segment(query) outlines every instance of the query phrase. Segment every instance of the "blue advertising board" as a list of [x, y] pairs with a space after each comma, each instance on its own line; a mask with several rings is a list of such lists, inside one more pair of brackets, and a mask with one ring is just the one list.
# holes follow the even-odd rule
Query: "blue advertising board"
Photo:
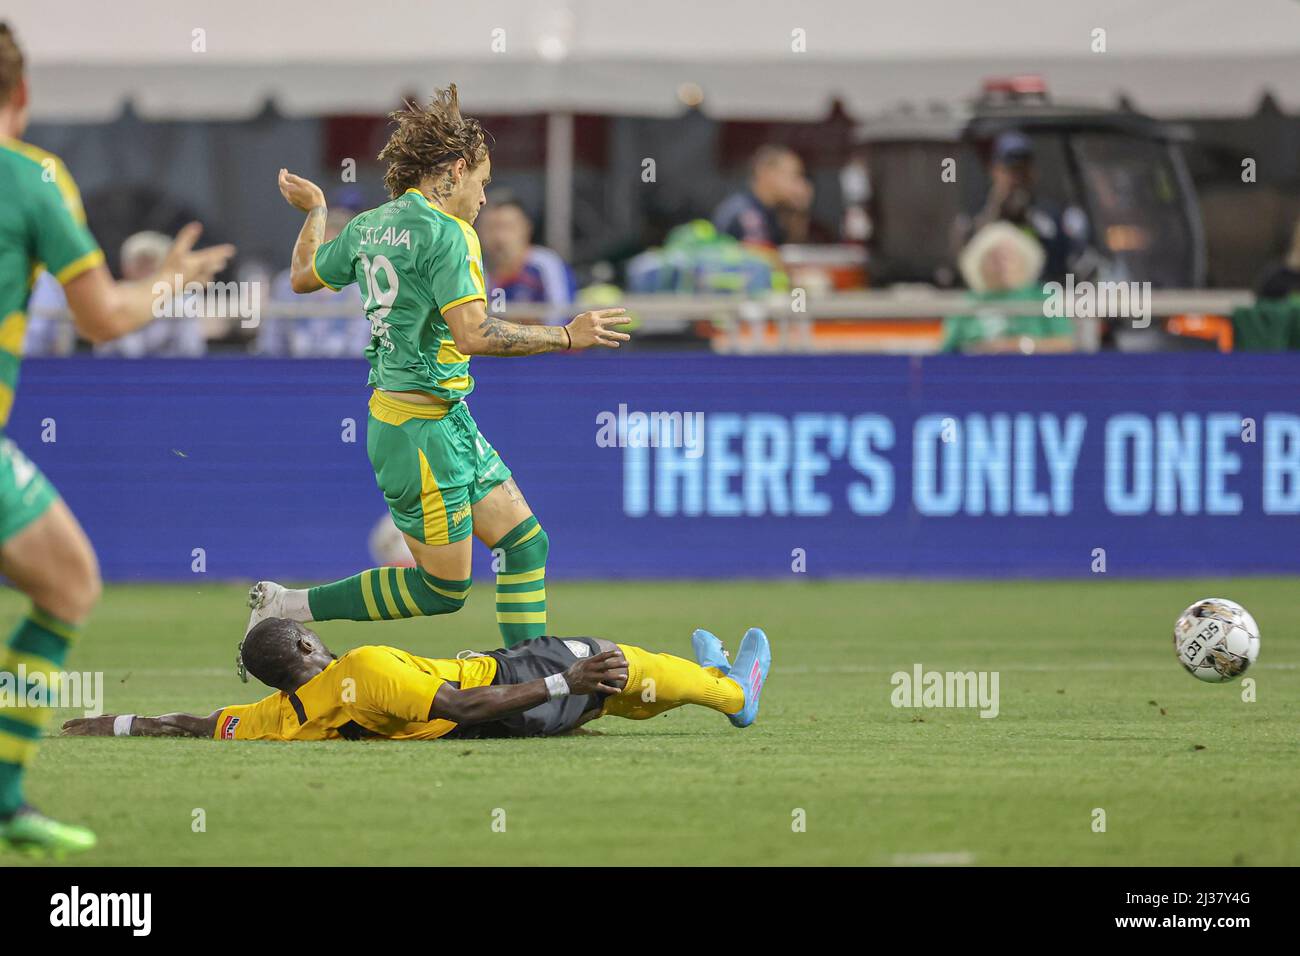
[[[1175, 354], [1036, 357], [722, 357], [705, 354], [627, 354], [475, 360], [471, 413], [509, 465], [552, 540], [548, 575], [572, 578], [846, 576], [1081, 576], [1155, 576], [1300, 572], [1300, 356]], [[198, 553], [204, 573], [218, 579], [328, 580], [372, 565], [366, 541], [386, 509], [366, 458], [366, 366], [358, 360], [118, 360], [73, 358], [26, 361], [9, 433], [60, 489], [95, 541], [107, 580], [192, 580]], [[476, 576], [490, 578], [487, 549], [479, 549]]]

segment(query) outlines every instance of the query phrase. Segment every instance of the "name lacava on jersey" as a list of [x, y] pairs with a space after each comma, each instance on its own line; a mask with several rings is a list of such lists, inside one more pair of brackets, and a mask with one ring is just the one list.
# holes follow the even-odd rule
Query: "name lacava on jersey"
[[391, 226], [384, 227], [376, 226], [357, 226], [357, 232], [360, 245], [384, 245], [392, 247], [403, 246], [409, 251], [411, 247], [409, 228], [397, 229]]

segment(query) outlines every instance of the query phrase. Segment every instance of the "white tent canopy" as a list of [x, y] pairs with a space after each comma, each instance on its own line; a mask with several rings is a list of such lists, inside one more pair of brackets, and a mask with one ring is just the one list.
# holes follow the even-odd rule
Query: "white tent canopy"
[[[258, 114], [269, 100], [287, 115], [386, 111], [404, 96], [456, 80], [468, 108], [478, 112], [585, 112], [670, 116], [682, 110], [681, 90], [692, 83], [703, 92], [703, 109], [720, 118], [816, 118], [838, 97], [854, 115], [865, 116], [903, 101], [949, 102], [968, 96], [985, 76], [1040, 72], [1059, 100], [1108, 103], [1125, 94], [1137, 107], [1157, 115], [1241, 115], [1270, 92], [1285, 109], [1300, 111], [1300, 4], [1293, 0], [1256, 0], [1248, 6], [1210, 0], [1095, 0], [1085, 4], [1048, 0], [1001, 0], [990, 6], [959, 0], [656, 0], [652, 3], [587, 0], [483, 0], [477, 3], [388, 0], [367, 4], [329, 0], [211, 0], [163, 5], [150, 0], [74, 0], [52, 7], [47, 0], [9, 0], [4, 13], [26, 49], [34, 88], [34, 117], [46, 121], [110, 119], [128, 102], [148, 118], [240, 118]], [[1105, 30], [1105, 52], [1095, 52], [1096, 30]]]

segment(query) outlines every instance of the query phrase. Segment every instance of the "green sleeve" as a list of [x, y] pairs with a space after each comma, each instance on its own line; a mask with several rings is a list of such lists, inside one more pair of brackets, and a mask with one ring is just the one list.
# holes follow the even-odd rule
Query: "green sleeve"
[[428, 277], [434, 302], [440, 313], [475, 299], [486, 300], [479, 241], [472, 227], [457, 221], [448, 224], [432, 254]]
[[[29, 210], [35, 256], [60, 283], [66, 284], [89, 269], [104, 263], [104, 255], [87, 226], [79, 191], [70, 174], [60, 161], [54, 160], [53, 165], [32, 171]], [[52, 178], [46, 179], [46, 169]]]
[[338, 236], [318, 247], [313, 258], [313, 270], [317, 278], [327, 287], [335, 291], [353, 283], [355, 279], [353, 228], [353, 220], [348, 223]]

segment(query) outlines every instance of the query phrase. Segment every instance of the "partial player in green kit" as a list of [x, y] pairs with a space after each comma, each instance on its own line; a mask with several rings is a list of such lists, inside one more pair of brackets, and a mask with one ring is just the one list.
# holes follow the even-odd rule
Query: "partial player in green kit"
[[322, 244], [327, 208], [321, 188], [282, 169], [278, 187], [288, 203], [308, 214], [292, 252], [291, 283], [298, 293], [359, 283], [373, 336], [365, 354], [371, 366], [367, 450], [380, 489], [418, 567], [379, 567], [330, 584], [296, 591], [266, 580], [251, 588], [249, 629], [270, 616], [300, 621], [397, 619], [454, 612], [463, 606], [471, 585], [471, 535], [479, 537], [495, 555], [497, 623], [506, 647], [547, 633], [545, 567], [550, 543], [504, 462], [477, 427], [465, 401], [475, 386], [468, 366], [471, 355], [519, 356], [600, 346], [614, 348], [630, 337], [610, 327], [626, 324], [625, 309], [584, 312], [565, 326], [526, 326], [488, 315], [480, 245], [472, 224], [484, 202], [491, 171], [486, 134], [477, 120], [462, 116], [454, 83], [424, 106], [412, 105], [390, 115], [398, 126], [378, 158], [389, 163], [384, 181], [392, 200], [355, 217], [334, 240]]
[[87, 226], [78, 187], [60, 158], [19, 140], [27, 127], [29, 94], [22, 53], [9, 26], [0, 22], [0, 570], [33, 604], [0, 653], [0, 846], [33, 855], [57, 856], [93, 847], [96, 838], [90, 830], [57, 822], [27, 805], [23, 784], [51, 712], [49, 692], [56, 688], [68, 652], [99, 597], [101, 584], [96, 556], [79, 523], [40, 470], [3, 432], [12, 410], [25, 337], [27, 305], [35, 279], [46, 269], [61, 283], [78, 333], [93, 342], [109, 341], [140, 328], [154, 318], [155, 282], [206, 282], [224, 267], [234, 250], [229, 245], [193, 250], [201, 227], [194, 223], [182, 230], [156, 275], [138, 282], [116, 282], [108, 271], [102, 251]]

